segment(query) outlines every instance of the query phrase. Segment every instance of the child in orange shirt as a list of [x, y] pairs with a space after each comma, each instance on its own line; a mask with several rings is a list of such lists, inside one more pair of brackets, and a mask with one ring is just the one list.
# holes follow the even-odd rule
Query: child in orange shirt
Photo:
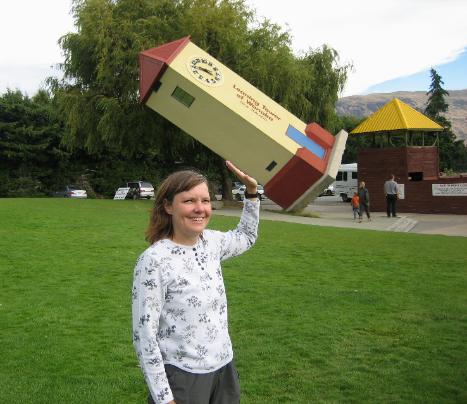
[[353, 211], [353, 215], [354, 221], [357, 217], [357, 215], [360, 216], [359, 205], [359, 197], [357, 192], [355, 192], [354, 195], [351, 200], [351, 203]]

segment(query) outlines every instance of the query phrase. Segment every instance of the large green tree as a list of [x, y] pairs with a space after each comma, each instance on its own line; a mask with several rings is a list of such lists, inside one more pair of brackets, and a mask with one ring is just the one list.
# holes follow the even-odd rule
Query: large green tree
[[347, 67], [338, 67], [337, 52], [327, 47], [310, 51], [302, 57], [295, 57], [290, 48], [291, 40], [289, 33], [267, 20], [259, 21], [242, 0], [74, 0], [73, 11], [77, 32], [64, 35], [59, 42], [66, 56], [62, 67], [66, 78], [61, 82], [51, 82], [68, 129], [63, 141], [71, 148], [83, 149], [92, 154], [119, 153], [128, 158], [138, 157], [150, 160], [168, 170], [172, 170], [175, 162], [197, 166], [211, 176], [224, 182], [224, 193], [228, 196], [229, 177], [220, 158], [161, 117], [138, 103], [138, 52], [189, 35], [195, 43], [305, 121], [316, 121], [333, 131], [336, 121], [334, 107], [338, 93], [345, 83]]
[[41, 90], [32, 99], [18, 91], [8, 91], [0, 97], [0, 196], [9, 196], [39, 195], [49, 193], [59, 179], [63, 162], [67, 160], [67, 152], [59, 148], [63, 132], [63, 128], [54, 108], [52, 99], [46, 91]]
[[456, 137], [451, 128], [451, 123], [445, 116], [448, 110], [448, 104], [445, 98], [450, 93], [443, 88], [444, 81], [434, 68], [430, 69], [431, 81], [428, 93], [427, 91], [428, 98], [427, 105], [424, 113], [445, 128], [439, 135], [440, 169], [444, 171], [454, 171], [467, 170], [467, 149], [462, 140], [456, 140]]
[[445, 99], [446, 96], [449, 96], [449, 92], [445, 90], [442, 86], [444, 83], [440, 75], [433, 68], [430, 70], [431, 82], [427, 93], [428, 97], [427, 105], [425, 111], [427, 115], [435, 120], [441, 125], [446, 128], [450, 128], [451, 126], [450, 122], [442, 115], [448, 111], [448, 105]]

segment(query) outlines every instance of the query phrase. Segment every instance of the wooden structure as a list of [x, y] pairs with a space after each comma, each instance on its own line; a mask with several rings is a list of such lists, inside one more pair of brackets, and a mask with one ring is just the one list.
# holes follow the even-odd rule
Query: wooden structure
[[[399, 147], [371, 148], [361, 150], [358, 155], [358, 179], [365, 182], [370, 193], [371, 209], [375, 211], [386, 211], [386, 202], [383, 189], [384, 183], [389, 178], [390, 174], [394, 174], [402, 192], [397, 205], [397, 212], [431, 213], [467, 214], [467, 175], [447, 177], [439, 175], [439, 155], [437, 146], [409, 146]], [[425, 124], [427, 131], [442, 130], [440, 126], [422, 114], [395, 98], [376, 112], [354, 130], [350, 134], [376, 134], [390, 136], [405, 131], [406, 135], [411, 130], [422, 131]]]
[[140, 101], [173, 123], [222, 157], [231, 161], [262, 183], [269, 198], [288, 211], [297, 211], [303, 208], [335, 179], [348, 134], [342, 130], [335, 137], [315, 123], [306, 124], [227, 67], [191, 42], [189, 36], [140, 53]]

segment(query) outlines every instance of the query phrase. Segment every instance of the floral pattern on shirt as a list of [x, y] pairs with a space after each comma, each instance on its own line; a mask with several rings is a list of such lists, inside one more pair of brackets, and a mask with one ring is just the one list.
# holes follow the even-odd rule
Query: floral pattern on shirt
[[238, 255], [249, 249], [256, 241], [259, 218], [259, 202], [246, 200], [240, 221], [236, 229], [224, 233], [206, 229], [195, 246], [184, 246], [178, 245], [167, 239], [158, 241], [148, 248], [138, 259], [135, 266], [132, 292], [133, 330], [133, 343], [152, 397], [156, 403], [166, 403], [174, 399], [165, 372], [164, 364], [170, 364], [194, 373], [206, 373], [214, 371], [229, 363], [233, 359], [232, 347], [228, 331], [227, 302], [221, 267], [221, 261]]

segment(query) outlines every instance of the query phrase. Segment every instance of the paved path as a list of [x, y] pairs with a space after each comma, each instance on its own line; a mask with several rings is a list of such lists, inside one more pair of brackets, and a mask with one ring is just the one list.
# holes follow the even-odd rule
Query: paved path
[[[387, 218], [386, 212], [372, 212], [372, 220], [363, 219], [362, 223], [358, 223], [358, 220], [354, 220], [350, 204], [341, 202], [337, 197], [322, 197], [317, 199], [305, 209], [306, 213], [316, 214], [317, 217], [294, 216], [277, 212], [281, 209], [269, 200], [262, 202], [261, 218], [264, 219], [323, 226], [347, 228], [354, 228], [384, 231], [407, 232], [427, 234], [436, 234], [467, 237], [467, 215], [416, 214], [410, 213], [400, 213], [398, 218]], [[222, 208], [213, 212], [216, 214], [230, 216], [239, 216], [241, 212], [237, 209]]]

